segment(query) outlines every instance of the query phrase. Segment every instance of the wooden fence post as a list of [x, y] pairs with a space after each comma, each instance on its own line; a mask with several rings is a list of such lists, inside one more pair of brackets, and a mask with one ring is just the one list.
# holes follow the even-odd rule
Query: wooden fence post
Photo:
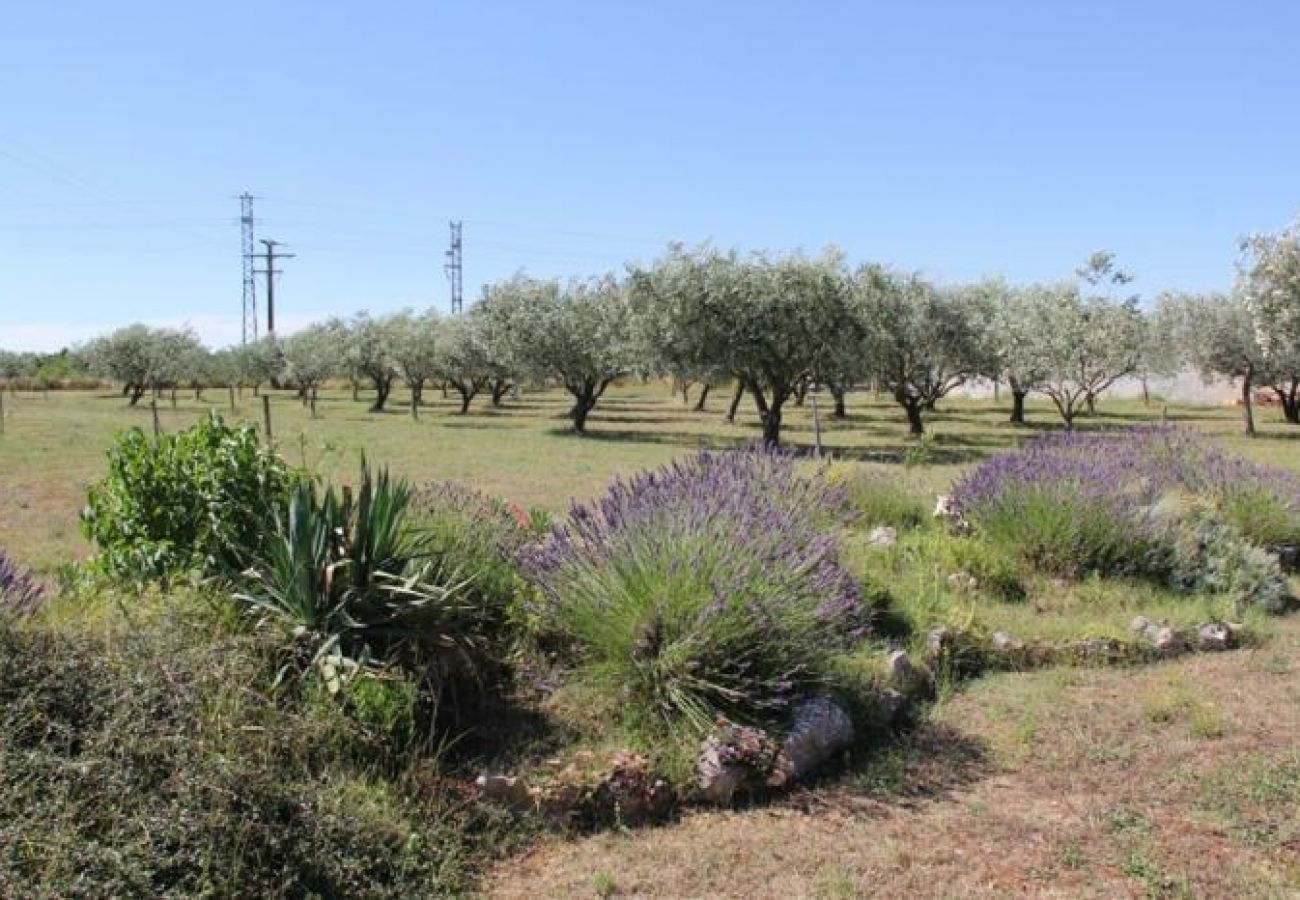
[[156, 441], [159, 438], [161, 430], [158, 410], [157, 397], [155, 396], [151, 401], [151, 405], [153, 432]]
[[272, 421], [270, 407], [270, 397], [266, 394], [261, 395], [263, 411], [263, 422], [265, 435], [268, 446], [272, 444], [273, 440]]

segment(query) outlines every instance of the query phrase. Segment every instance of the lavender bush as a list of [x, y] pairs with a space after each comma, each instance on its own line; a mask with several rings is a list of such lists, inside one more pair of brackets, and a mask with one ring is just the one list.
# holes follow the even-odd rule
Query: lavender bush
[[543, 607], [537, 614], [571, 644], [575, 656], [574, 678], [610, 692], [631, 719], [652, 725], [703, 731], [721, 714], [747, 723], [780, 720], [791, 701], [823, 682], [827, 654], [866, 632], [867, 619], [858, 584], [838, 562], [838, 543], [831, 531], [849, 515], [843, 492], [828, 485], [822, 475], [803, 475], [790, 456], [758, 449], [717, 454], [705, 452], [660, 469], [613, 482], [606, 494], [590, 505], [574, 505], [568, 521], [523, 555], [524, 574], [538, 587]]
[[1070, 432], [1040, 438], [1020, 450], [993, 456], [954, 486], [954, 503], [989, 539], [1007, 546], [1025, 561], [1051, 572], [1168, 575], [1171, 566], [1182, 565], [1171, 559], [1193, 522], [1183, 527], [1162, 512], [1162, 502], [1174, 495], [1185, 496], [1258, 547], [1300, 540], [1300, 476], [1224, 453], [1195, 432], [1161, 424], [1089, 434]]
[[1151, 566], [1163, 539], [1163, 524], [1153, 511], [1171, 484], [1169, 468], [1159, 464], [1152, 445], [1159, 437], [1155, 432], [1134, 431], [1093, 433], [1065, 432], [1043, 437], [1016, 451], [995, 455], [966, 475], [954, 488], [953, 503], [989, 540], [1004, 547], [1035, 568], [1056, 574], [1076, 575], [1094, 571], [1106, 574], [1133, 574]]
[[45, 599], [45, 592], [30, 572], [21, 567], [8, 556], [4, 551], [0, 549], [0, 609], [15, 615], [22, 616], [30, 615], [38, 609]]

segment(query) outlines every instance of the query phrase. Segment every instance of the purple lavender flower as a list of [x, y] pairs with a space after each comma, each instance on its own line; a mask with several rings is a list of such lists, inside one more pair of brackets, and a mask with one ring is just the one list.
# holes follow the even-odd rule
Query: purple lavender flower
[[0, 549], [0, 609], [19, 616], [32, 615], [46, 599], [44, 590], [31, 573], [18, 565]]
[[576, 644], [585, 658], [606, 677], [611, 669], [622, 672], [631, 693], [644, 697], [646, 707], [674, 710], [700, 722], [710, 721], [703, 708], [756, 719], [787, 702], [793, 684], [806, 686], [818, 677], [815, 663], [828, 649], [862, 636], [870, 620], [857, 582], [840, 564], [834, 531], [851, 518], [846, 494], [784, 452], [756, 449], [720, 453], [702, 452], [653, 471], [614, 481], [602, 498], [573, 507], [566, 523], [520, 554], [522, 571], [544, 597], [543, 617]]

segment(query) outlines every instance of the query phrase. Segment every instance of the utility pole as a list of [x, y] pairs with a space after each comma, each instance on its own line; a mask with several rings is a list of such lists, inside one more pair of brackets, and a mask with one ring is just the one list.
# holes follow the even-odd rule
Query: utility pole
[[444, 267], [450, 282], [450, 310], [453, 315], [461, 313], [463, 309], [463, 268], [462, 245], [462, 221], [454, 221], [449, 223], [450, 227], [450, 247], [445, 254], [448, 261]]
[[256, 297], [255, 254], [253, 196], [246, 191], [237, 197], [241, 202], [241, 214], [240, 218], [243, 286], [242, 299], [242, 343], [256, 342], [258, 335], [258, 326]]
[[275, 268], [275, 262], [282, 259], [294, 258], [297, 254], [277, 252], [275, 248], [285, 246], [276, 240], [260, 239], [265, 248], [263, 255], [265, 268], [255, 271], [266, 276], [267, 334], [273, 337], [275, 332], [274, 277], [283, 271]]

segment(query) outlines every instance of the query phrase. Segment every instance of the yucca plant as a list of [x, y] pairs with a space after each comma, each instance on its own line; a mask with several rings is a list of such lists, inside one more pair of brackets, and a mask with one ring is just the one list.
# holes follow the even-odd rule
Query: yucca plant
[[286, 625], [294, 637], [295, 650], [285, 668], [322, 674], [330, 690], [337, 690], [350, 674], [369, 667], [397, 666], [434, 681], [471, 663], [476, 642], [465, 587], [459, 573], [441, 571], [428, 552], [426, 539], [406, 521], [411, 492], [404, 482], [392, 480], [385, 469], [374, 475], [363, 461], [359, 491], [353, 494], [302, 482], [293, 488], [263, 557], [246, 572], [246, 589], [235, 595], [264, 624]]

